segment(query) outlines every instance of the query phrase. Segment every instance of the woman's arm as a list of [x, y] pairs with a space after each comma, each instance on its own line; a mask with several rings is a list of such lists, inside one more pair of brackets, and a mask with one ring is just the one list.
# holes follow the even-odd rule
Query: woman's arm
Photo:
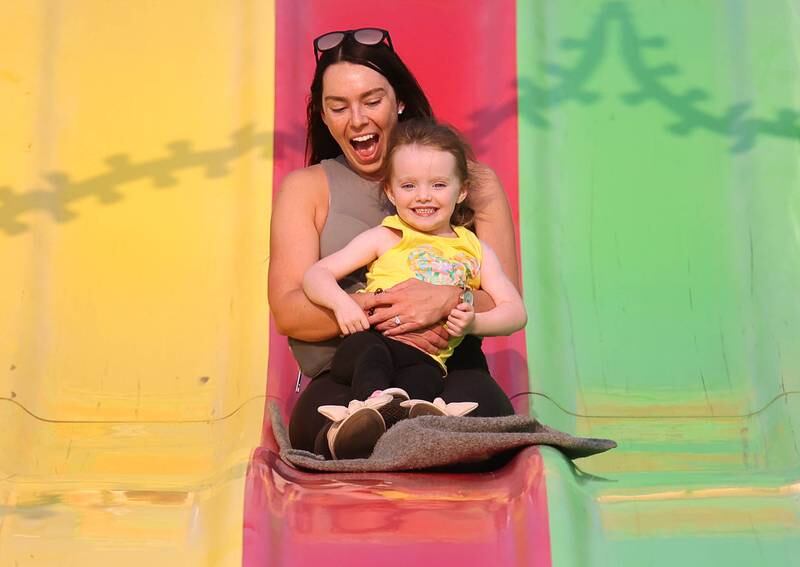
[[[268, 289], [268, 296], [272, 315], [279, 333], [310, 342], [326, 340], [339, 335], [340, 329], [332, 312], [311, 302], [302, 290], [302, 282], [305, 271], [319, 259], [319, 238], [328, 213], [328, 198], [327, 181], [321, 167], [313, 166], [290, 173], [284, 180], [274, 203], [272, 213]], [[445, 330], [441, 326], [421, 329], [417, 332], [408, 334], [409, 341], [426, 352], [437, 353], [448, 345]], [[350, 296], [366, 311], [375, 307], [374, 293], [357, 293]]]
[[309, 299], [316, 304], [331, 309], [334, 313], [341, 331], [345, 335], [369, 329], [369, 323], [363, 309], [338, 284], [338, 280], [373, 261], [384, 251], [392, 246], [399, 238], [388, 229], [378, 226], [361, 233], [343, 248], [313, 264], [306, 272], [303, 279], [303, 289]]
[[[509, 201], [498, 177], [492, 169], [482, 163], [470, 162], [470, 175], [472, 179], [467, 199], [467, 203], [475, 212], [474, 230], [480, 239], [489, 245], [495, 253], [503, 272], [518, 290], [520, 289], [519, 271], [515, 237], [514, 221]], [[477, 308], [478, 313], [482, 309]]]
[[[302, 281], [305, 271], [319, 259], [319, 244], [320, 232], [327, 216], [328, 198], [327, 183], [322, 168], [314, 166], [290, 173], [283, 181], [273, 206], [271, 227], [268, 290], [270, 308], [278, 330], [281, 334], [308, 341], [321, 341], [339, 335], [339, 327], [332, 312], [316, 305], [307, 298], [302, 288]], [[358, 298], [367, 303], [371, 297]], [[372, 308], [365, 304], [363, 308]]]
[[490, 336], [509, 335], [525, 326], [527, 322], [527, 316], [523, 301], [515, 286], [505, 274], [497, 256], [489, 245], [482, 243], [483, 249], [483, 258], [481, 266], [481, 288], [487, 292], [495, 303], [495, 307], [489, 311], [475, 313], [474, 322], [466, 329], [468, 333], [481, 336]]

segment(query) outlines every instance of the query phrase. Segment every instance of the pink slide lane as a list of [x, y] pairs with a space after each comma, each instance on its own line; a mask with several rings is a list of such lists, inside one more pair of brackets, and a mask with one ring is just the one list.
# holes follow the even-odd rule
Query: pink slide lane
[[[527, 449], [497, 471], [466, 474], [422, 473], [319, 474], [300, 471], [279, 460], [268, 414], [265, 410], [262, 443], [253, 456], [248, 472], [245, 502], [243, 565], [248, 566], [365, 565], [526, 565], [545, 567], [551, 564], [546, 491], [542, 459], [536, 448]], [[428, 93], [437, 117], [458, 127], [472, 142], [480, 160], [496, 170], [509, 196], [516, 220], [518, 197], [515, 2], [491, 0], [470, 2], [466, 10], [463, 1], [342, 1], [330, 2], [277, 0], [277, 42], [275, 144], [275, 188], [289, 171], [303, 166], [305, 100], [313, 72], [312, 38], [327, 31], [371, 27], [388, 28], [396, 49]], [[510, 395], [529, 390], [523, 333], [513, 337], [485, 342], [493, 374]], [[271, 329], [268, 399], [277, 400], [286, 419], [296, 399], [294, 388], [297, 367], [289, 353], [286, 340]], [[522, 395], [518, 412], [527, 412], [527, 398]]]

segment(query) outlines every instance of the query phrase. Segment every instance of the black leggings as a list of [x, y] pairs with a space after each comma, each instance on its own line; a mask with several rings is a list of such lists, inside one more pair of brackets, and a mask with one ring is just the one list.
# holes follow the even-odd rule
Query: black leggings
[[369, 397], [373, 392], [391, 387], [398, 387], [404, 389], [412, 399], [425, 399], [430, 401], [441, 394], [444, 388], [443, 369], [431, 356], [416, 348], [384, 336], [375, 330], [368, 330], [351, 335], [344, 339], [337, 348], [332, 364], [330, 374], [332, 379], [340, 384], [349, 385], [354, 399], [363, 400]]
[[[486, 417], [509, 415], [514, 413], [510, 400], [489, 373], [485, 357], [482, 352], [480, 339], [468, 335], [447, 362], [448, 374], [444, 381], [444, 388], [440, 396], [447, 402], [475, 401], [479, 403], [478, 408], [469, 416]], [[324, 372], [309, 383], [299, 397], [295, 406], [290, 420], [289, 431], [291, 443], [294, 448], [313, 451], [318, 437], [326, 429], [330, 421], [316, 411], [320, 405], [346, 405], [354, 398], [350, 386], [338, 382], [332, 378], [330, 372]]]

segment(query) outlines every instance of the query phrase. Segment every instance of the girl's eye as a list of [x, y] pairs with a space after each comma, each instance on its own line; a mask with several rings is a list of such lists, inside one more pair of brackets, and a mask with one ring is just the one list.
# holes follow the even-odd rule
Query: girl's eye
[[414, 188], [414, 185], [409, 183], [405, 183], [400, 186], [400, 188], [406, 190], [410, 190]]
[[434, 183], [433, 187], [436, 188], [446, 188], [447, 186], [447, 184], [442, 182], [436, 182], [438, 183]]

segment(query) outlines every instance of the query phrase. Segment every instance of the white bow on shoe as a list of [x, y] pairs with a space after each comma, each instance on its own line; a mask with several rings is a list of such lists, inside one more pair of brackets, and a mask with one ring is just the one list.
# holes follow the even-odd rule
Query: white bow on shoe
[[325, 405], [317, 407], [317, 411], [335, 423], [341, 422], [357, 411], [366, 408], [377, 410], [392, 401], [393, 398], [391, 394], [385, 394], [362, 401], [360, 400], [352, 400], [347, 406], [331, 405]]

